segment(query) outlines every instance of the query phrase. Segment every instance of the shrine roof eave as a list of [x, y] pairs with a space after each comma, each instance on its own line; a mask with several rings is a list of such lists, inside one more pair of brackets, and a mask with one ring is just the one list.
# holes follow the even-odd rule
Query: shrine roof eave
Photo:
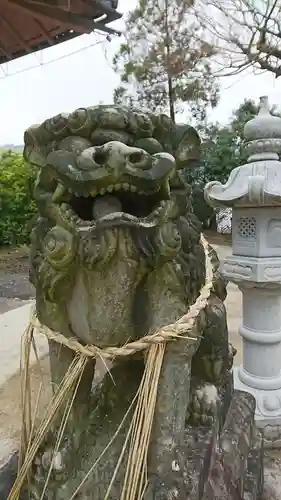
[[[0, 65], [29, 54], [58, 44], [67, 41], [85, 33], [90, 33], [95, 30], [101, 31], [110, 35], [119, 33], [108, 25], [123, 16], [116, 10], [118, 2], [113, 0], [0, 0]], [[66, 9], [67, 4], [71, 6], [71, 10]]]

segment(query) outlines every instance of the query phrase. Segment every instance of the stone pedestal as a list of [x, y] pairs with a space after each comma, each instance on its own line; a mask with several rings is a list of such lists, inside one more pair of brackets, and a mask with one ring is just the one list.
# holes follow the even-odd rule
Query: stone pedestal
[[232, 255], [221, 262], [221, 271], [226, 279], [237, 284], [243, 296], [242, 324], [238, 330], [243, 340], [243, 365], [234, 369], [234, 388], [251, 394], [255, 397], [256, 403], [255, 417], [257, 425], [264, 430], [265, 444], [281, 447], [281, 163], [278, 156], [281, 151], [281, 119], [270, 115], [268, 108], [268, 100], [264, 96], [261, 100], [260, 114], [245, 125], [244, 134], [246, 141], [244, 148], [249, 154], [248, 163], [233, 170], [226, 185], [214, 181], [206, 185], [205, 192], [206, 200], [214, 207], [231, 207], [233, 212], [232, 225]]
[[271, 445], [281, 447], [281, 285], [280, 281], [281, 271], [281, 258], [252, 258], [232, 256], [221, 262], [221, 269], [225, 277], [236, 284], [242, 292], [243, 308], [242, 316], [243, 320], [239, 328], [239, 332], [243, 340], [243, 365], [234, 368], [234, 387], [239, 390], [249, 392], [255, 397], [256, 403], [255, 417], [258, 426], [263, 428], [265, 435], [265, 445], [268, 440]]

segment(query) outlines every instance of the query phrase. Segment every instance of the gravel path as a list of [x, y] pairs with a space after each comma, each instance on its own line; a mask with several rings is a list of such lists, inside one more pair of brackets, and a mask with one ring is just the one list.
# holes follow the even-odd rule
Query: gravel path
[[0, 252], [0, 314], [12, 309], [16, 308], [29, 302], [35, 295], [34, 289], [29, 280], [29, 266], [28, 257], [21, 255], [20, 251], [15, 250], [10, 252]]

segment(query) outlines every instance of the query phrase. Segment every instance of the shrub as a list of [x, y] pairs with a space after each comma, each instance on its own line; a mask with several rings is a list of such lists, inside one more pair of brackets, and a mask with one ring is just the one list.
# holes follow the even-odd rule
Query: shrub
[[[201, 150], [201, 158], [200, 167], [186, 172], [186, 177], [193, 189], [193, 202], [194, 212], [202, 223], [204, 228], [209, 227], [215, 230], [216, 226], [215, 211], [207, 204], [204, 198], [204, 188], [207, 182], [212, 181], [218, 181], [224, 184], [228, 179], [230, 174], [233, 169], [241, 165], [247, 161], [247, 155], [239, 148], [243, 142], [243, 131], [245, 123], [254, 117], [258, 112], [258, 108], [252, 100], [245, 100], [234, 112], [231, 119], [227, 125], [213, 124], [202, 127], [200, 133], [202, 141]], [[275, 114], [274, 108], [271, 112]]]
[[200, 185], [192, 185], [192, 199], [193, 209], [195, 214], [202, 224], [202, 229], [211, 229], [216, 231], [216, 221], [215, 212], [213, 208], [205, 202], [204, 193], [204, 189], [205, 183]]
[[28, 223], [37, 211], [35, 203], [33, 199], [33, 185], [37, 174], [36, 169], [25, 162], [22, 155], [8, 150], [0, 155], [0, 245], [17, 245], [29, 242], [29, 234]]

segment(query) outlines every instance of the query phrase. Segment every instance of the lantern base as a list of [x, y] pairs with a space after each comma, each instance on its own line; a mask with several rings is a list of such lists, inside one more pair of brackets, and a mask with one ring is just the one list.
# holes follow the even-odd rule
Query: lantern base
[[239, 374], [245, 372], [242, 366], [233, 368], [234, 388], [236, 390], [243, 391], [252, 394], [256, 401], [255, 419], [257, 427], [262, 430], [264, 437], [264, 444], [266, 448], [281, 448], [281, 387], [274, 390], [263, 390], [246, 385], [241, 379]]

